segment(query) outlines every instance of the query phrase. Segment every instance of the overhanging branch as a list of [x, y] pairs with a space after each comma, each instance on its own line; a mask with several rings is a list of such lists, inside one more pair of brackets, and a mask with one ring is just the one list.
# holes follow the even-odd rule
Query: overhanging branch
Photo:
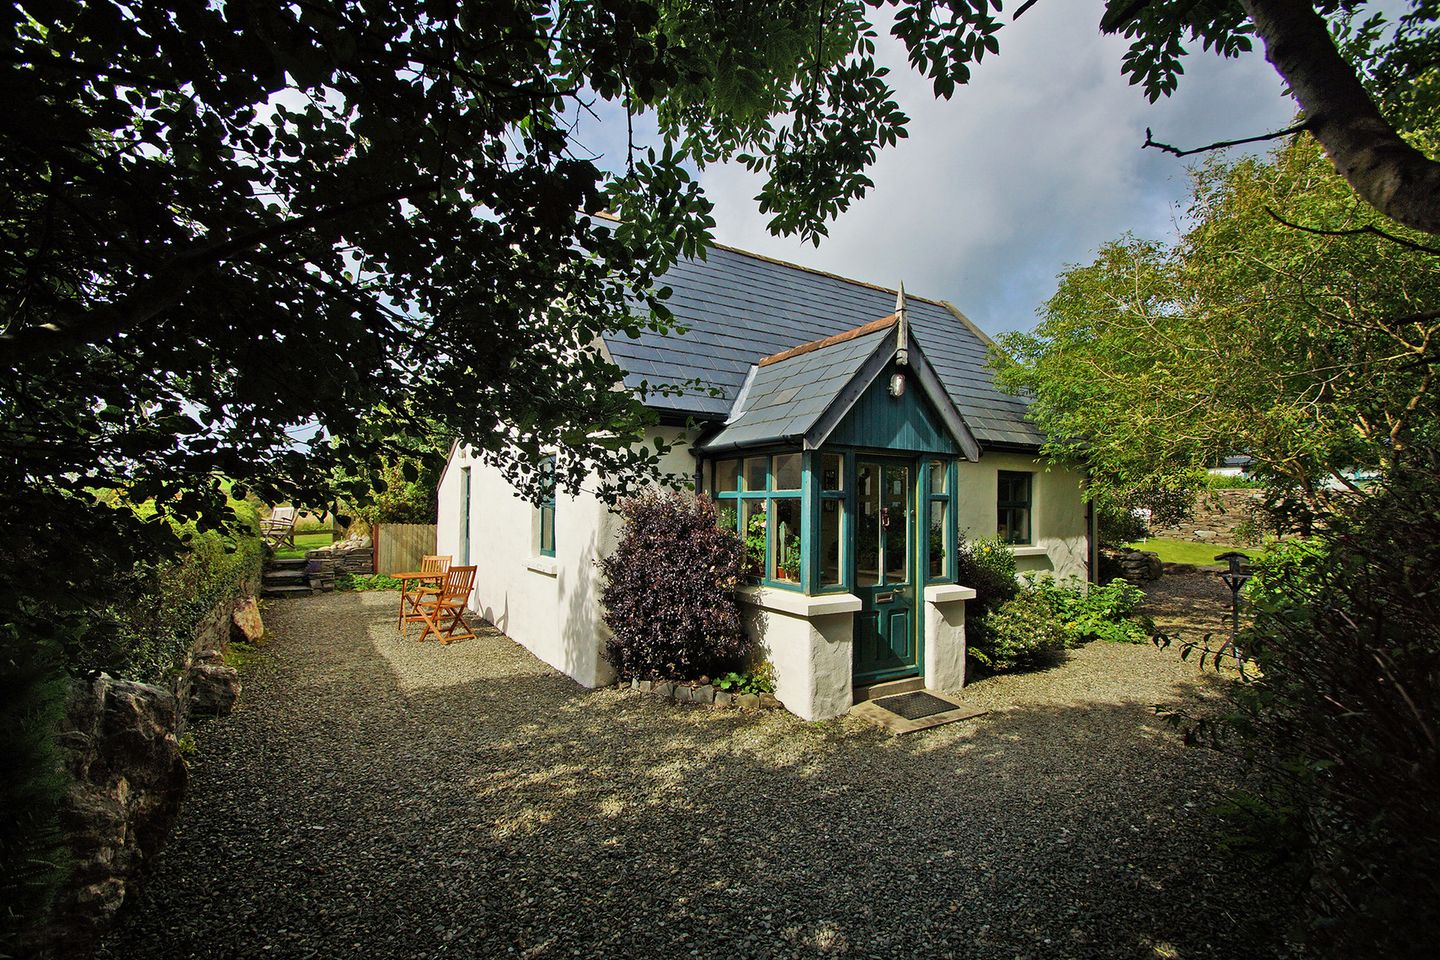
[[396, 189], [262, 227], [233, 237], [208, 243], [173, 257], [115, 303], [87, 309], [52, 323], [0, 334], [0, 351], [10, 366], [70, 348], [100, 342], [147, 321], [179, 301], [201, 276], [237, 255], [299, 233], [364, 208], [414, 197], [434, 188], [427, 186]]
[[1390, 233], [1371, 224], [1350, 228], [1326, 228], [1309, 226], [1290, 221], [1271, 208], [1267, 206], [1266, 211], [1269, 216], [1282, 225], [1311, 234], [1340, 237], [1345, 236], [1370, 235], [1376, 236], [1409, 249], [1432, 255], [1440, 256], [1440, 248], [1431, 247]]
[[1180, 157], [1241, 145], [1277, 139], [1307, 130], [1310, 126], [1310, 121], [1306, 120], [1282, 130], [1250, 137], [1224, 141], [1219, 141], [1200, 147], [1184, 149], [1154, 140], [1151, 128], [1146, 127], [1146, 138], [1141, 148], [1153, 147], [1167, 153]]

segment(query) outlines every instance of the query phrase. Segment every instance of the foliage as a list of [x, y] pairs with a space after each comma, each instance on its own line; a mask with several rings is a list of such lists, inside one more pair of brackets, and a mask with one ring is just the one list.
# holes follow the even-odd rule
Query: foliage
[[750, 694], [773, 693], [775, 685], [773, 664], [767, 659], [750, 671], [730, 671], [720, 676], [715, 682], [715, 686], [723, 691], [741, 694]]
[[387, 575], [381, 574], [360, 575], [352, 574], [345, 577], [336, 577], [335, 587], [336, 591], [358, 591], [399, 590], [402, 586], [401, 581]]
[[[1431, 420], [1417, 414], [1416, 400], [1428, 389], [1433, 337], [1440, 332], [1440, 290], [1433, 256], [1363, 231], [1377, 219], [1356, 207], [1353, 195], [1312, 141], [1298, 140], [1267, 159], [1213, 160], [1197, 173], [1190, 228], [1174, 247], [1130, 238], [1105, 246], [1093, 264], [1069, 269], [1033, 333], [1008, 335], [996, 361], [1003, 384], [1034, 396], [1031, 412], [1048, 436], [1047, 455], [1088, 464], [1091, 500], [1103, 509], [1126, 509], [1138, 494], [1192, 495], [1208, 484], [1205, 466], [1239, 447], [1254, 457], [1257, 477], [1291, 489], [1313, 507], [1325, 498], [1322, 479], [1343, 479], [1355, 465], [1392, 466], [1436, 430]], [[1277, 222], [1272, 210], [1291, 220], [1345, 225], [1344, 236], [1307, 233]]]
[[0, 625], [0, 734], [6, 747], [0, 751], [0, 905], [0, 955], [21, 956], [20, 942], [32, 918], [44, 916], [68, 868], [56, 813], [66, 787], [54, 733], [63, 712], [68, 688], [59, 651], [20, 632], [12, 623]]
[[1440, 720], [1440, 486], [1440, 454], [1428, 449], [1401, 465], [1376, 495], [1352, 500], [1314, 539], [1277, 544], [1260, 557], [1249, 594], [1255, 616], [1242, 644], [1259, 668], [1233, 687], [1235, 712], [1215, 733], [1232, 735], [1255, 764], [1259, 788], [1233, 805], [1234, 830], [1253, 841], [1252, 853], [1295, 865], [1307, 901], [1311, 946], [1331, 957], [1427, 957], [1440, 934], [1440, 916], [1425, 906], [1440, 901], [1440, 753], [1435, 733]]
[[720, 668], [743, 661], [750, 648], [735, 593], [742, 574], [744, 550], [734, 530], [718, 527], [714, 502], [702, 496], [672, 492], [649, 492], [623, 501], [619, 510], [625, 522], [616, 550], [598, 562], [604, 577], [601, 599], [611, 636], [607, 643], [608, 659], [622, 677], [671, 677], [682, 679], [716, 674]]
[[1016, 572], [1016, 562], [1012, 550], [998, 537], [967, 539], [961, 533], [957, 538], [957, 559], [956, 582], [974, 589], [976, 593], [971, 610], [991, 611], [1018, 593], [1019, 583]]
[[1099, 546], [1113, 548], [1147, 538], [1149, 534], [1149, 526], [1144, 516], [1139, 510], [1131, 508], [1123, 508], [1110, 503], [1105, 509], [1096, 509]]
[[1279, 616], [1293, 608], [1305, 608], [1327, 600], [1321, 593], [1322, 574], [1329, 562], [1327, 541], [1319, 536], [1276, 541], [1268, 544], [1262, 552], [1252, 556], [1250, 577], [1243, 589], [1244, 602], [1254, 610], [1269, 616]]
[[1000, 604], [997, 608], [984, 614], [967, 640], [967, 652], [978, 663], [994, 672], [1003, 672], [1034, 665], [1046, 657], [1066, 648], [1070, 641], [1070, 633], [1057, 615], [1049, 597], [1037, 591], [1025, 590]]
[[[248, 504], [232, 500], [237, 533], [229, 535], [216, 530], [198, 532], [189, 524], [177, 531], [188, 547], [176, 560], [137, 566], [130, 576], [137, 587], [127, 602], [95, 612], [96, 628], [89, 633], [94, 643], [73, 651], [72, 670], [83, 671], [102, 669], [115, 675], [150, 682], [163, 682], [192, 644], [197, 623], [219, 604], [240, 594], [247, 586], [258, 581], [263, 555], [256, 514]], [[151, 505], [141, 505], [141, 512], [151, 512]]]
[[758, 578], [764, 575], [766, 563], [767, 539], [767, 524], [766, 515], [762, 512], [752, 515], [748, 520], [744, 540], [745, 571], [747, 575]]
[[1061, 582], [1049, 577], [1026, 576], [1024, 589], [1039, 596], [1049, 607], [1068, 634], [1068, 645], [1073, 647], [1096, 640], [1111, 642], [1142, 643], [1149, 640], [1153, 632], [1152, 626], [1147, 619], [1136, 614], [1145, 599], [1144, 591], [1127, 581], [1117, 578], [1106, 584], [1085, 584], [1073, 579]]

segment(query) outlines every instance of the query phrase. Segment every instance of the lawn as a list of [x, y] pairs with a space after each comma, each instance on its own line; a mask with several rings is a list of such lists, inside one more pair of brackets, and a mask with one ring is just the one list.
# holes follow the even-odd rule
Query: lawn
[[1189, 564], [1200, 566], [1223, 566], [1214, 559], [1217, 555], [1231, 551], [1239, 551], [1251, 556], [1257, 555], [1259, 551], [1255, 549], [1215, 543], [1203, 543], [1163, 538], [1154, 538], [1127, 544], [1130, 548], [1157, 553], [1162, 561]]
[[296, 534], [294, 547], [286, 546], [277, 551], [276, 557], [280, 559], [287, 559], [304, 557], [306, 551], [316, 549], [330, 545], [333, 541], [333, 535], [329, 530], [316, 532]]

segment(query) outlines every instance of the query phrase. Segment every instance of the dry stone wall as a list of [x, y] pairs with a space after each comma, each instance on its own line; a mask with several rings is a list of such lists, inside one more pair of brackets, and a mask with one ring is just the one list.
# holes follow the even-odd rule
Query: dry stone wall
[[233, 708], [241, 689], [238, 672], [224, 660], [227, 645], [236, 641], [254, 643], [263, 638], [264, 628], [254, 596], [244, 596], [218, 604], [197, 626], [191, 647], [169, 687], [116, 679], [103, 673], [74, 687], [59, 736], [62, 758], [70, 783], [61, 810], [61, 822], [74, 862], [69, 884], [60, 892], [49, 925], [42, 931], [34, 952], [40, 956], [85, 956], [108, 927], [166, 839], [176, 817], [189, 778], [180, 744], [190, 717], [223, 715]]
[[1259, 489], [1239, 488], [1212, 491], [1202, 496], [1188, 519], [1178, 524], [1163, 526], [1151, 525], [1150, 532], [1153, 537], [1232, 545], [1254, 542], [1254, 535], [1263, 524], [1263, 520], [1258, 522], [1265, 494]]

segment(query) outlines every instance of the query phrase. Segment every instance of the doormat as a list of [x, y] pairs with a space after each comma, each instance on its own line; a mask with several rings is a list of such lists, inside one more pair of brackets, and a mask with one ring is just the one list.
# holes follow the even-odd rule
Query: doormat
[[955, 704], [923, 691], [917, 691], [884, 697], [873, 701], [879, 706], [908, 720], [917, 720], [943, 712], [955, 709]]
[[851, 708], [851, 714], [877, 724], [893, 734], [910, 733], [953, 722], [970, 719], [982, 715], [988, 711], [974, 708], [942, 694], [916, 691], [883, 697], [857, 704]]

